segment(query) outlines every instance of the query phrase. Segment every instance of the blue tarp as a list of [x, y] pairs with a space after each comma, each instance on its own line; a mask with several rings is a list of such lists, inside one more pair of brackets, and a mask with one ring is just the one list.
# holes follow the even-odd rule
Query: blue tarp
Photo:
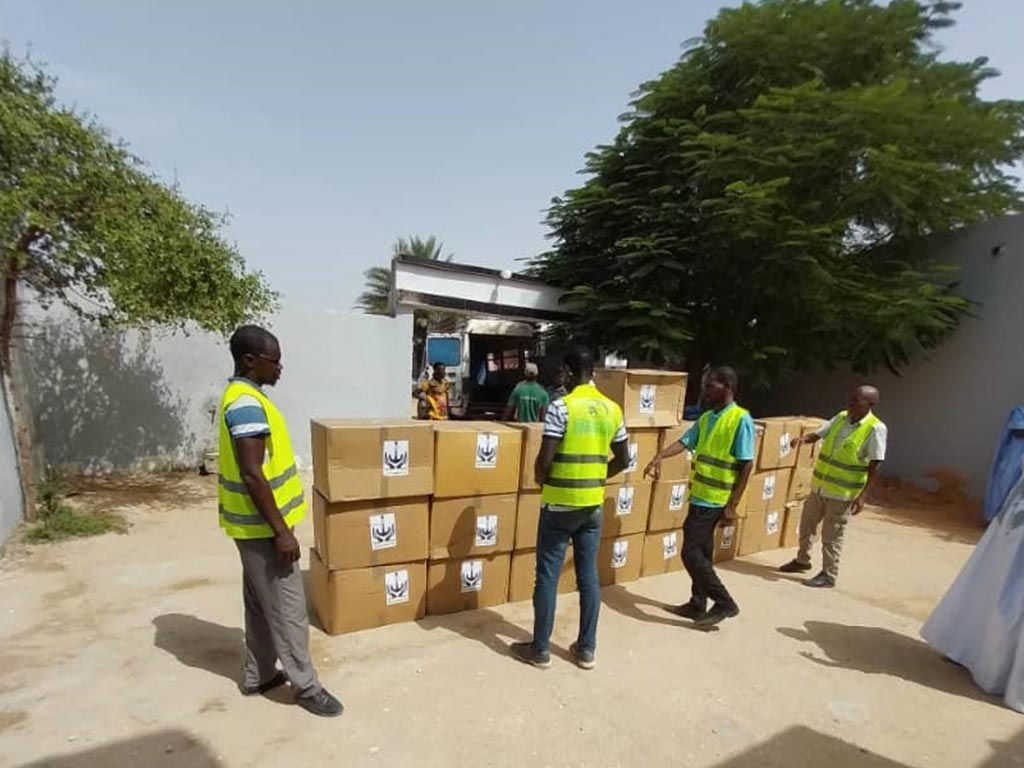
[[984, 516], [986, 521], [990, 521], [998, 514], [1010, 491], [1021, 477], [1024, 454], [1024, 407], [1018, 406], [1010, 410], [994, 459], [989, 479], [984, 502]]

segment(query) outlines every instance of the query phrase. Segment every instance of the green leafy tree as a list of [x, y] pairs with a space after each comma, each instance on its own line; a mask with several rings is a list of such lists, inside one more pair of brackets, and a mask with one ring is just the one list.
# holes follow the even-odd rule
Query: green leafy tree
[[943, 341], [971, 308], [955, 291], [955, 273], [927, 262], [928, 238], [1020, 207], [1020, 191], [1006, 169], [1022, 158], [1023, 103], [980, 99], [979, 84], [996, 74], [982, 57], [970, 62], [941, 61], [933, 41], [934, 32], [950, 25], [958, 3], [894, 0], [884, 5], [865, 0], [766, 0], [719, 12], [671, 70], [641, 86], [615, 140], [586, 156], [587, 183], [555, 199], [547, 217], [556, 246], [533, 262], [535, 273], [567, 289], [567, 301], [582, 313], [570, 330], [576, 337], [654, 363], [686, 364], [693, 373], [709, 362], [737, 364], [758, 385], [814, 362], [869, 370], [882, 364], [895, 369]]
[[[365, 283], [364, 292], [356, 299], [356, 307], [368, 314], [388, 314], [390, 302], [391, 267], [372, 267], [364, 272]], [[419, 237], [399, 238], [392, 246], [392, 256], [404, 256], [427, 261], [452, 261], [453, 254], [443, 255], [443, 243], [439, 242], [434, 235], [424, 239]]]
[[[60, 302], [79, 315], [107, 327], [184, 327], [192, 323], [203, 329], [222, 333], [273, 308], [276, 298], [260, 273], [248, 271], [239, 253], [220, 236], [222, 217], [185, 199], [177, 188], [165, 185], [91, 117], [58, 104], [54, 94], [55, 81], [33, 62], [18, 60], [7, 50], [0, 51], [0, 280], [4, 286], [0, 319], [0, 373], [10, 405], [14, 405], [9, 376], [20, 301], [29, 297], [45, 306]], [[27, 454], [24, 440], [19, 440], [22, 456]]]

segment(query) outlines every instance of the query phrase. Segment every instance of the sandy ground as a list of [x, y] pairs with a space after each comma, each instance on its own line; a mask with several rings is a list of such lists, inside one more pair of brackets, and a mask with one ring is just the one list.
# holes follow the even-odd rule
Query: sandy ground
[[[907, 509], [870, 509], [851, 528], [840, 587], [833, 591], [810, 590], [771, 571], [792, 553], [771, 552], [725, 566], [725, 579], [741, 603], [743, 615], [713, 633], [696, 632], [661, 609], [688, 592], [685, 575], [669, 575], [604, 590], [597, 670], [585, 673], [569, 663], [563, 650], [546, 672], [519, 665], [506, 656], [507, 642], [527, 638], [533, 612], [528, 602], [333, 638], [313, 629], [312, 646], [324, 682], [347, 703], [343, 719], [319, 721], [293, 706], [287, 687], [268, 698], [242, 699], [236, 689], [242, 636], [239, 567], [233, 545], [215, 528], [212, 479], [185, 476], [96, 485], [79, 500], [123, 511], [134, 526], [129, 534], [27, 548], [16, 546], [0, 564], [0, 765], [5, 766], [382, 766], [679, 766], [729, 768], [828, 766], [993, 768], [1024, 765], [1024, 718], [977, 691], [965, 671], [941, 659], [917, 638], [918, 627], [967, 557], [980, 530], [957, 522], [958, 510], [938, 503]], [[554, 640], [563, 649], [574, 639], [576, 600], [564, 596]], [[300, 536], [311, 544], [308, 522]]]

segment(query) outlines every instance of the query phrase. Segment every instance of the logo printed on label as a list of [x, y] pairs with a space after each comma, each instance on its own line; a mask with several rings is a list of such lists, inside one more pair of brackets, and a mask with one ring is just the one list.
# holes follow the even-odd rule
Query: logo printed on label
[[498, 519], [496, 515], [485, 515], [476, 517], [476, 527], [475, 546], [482, 547], [497, 546], [498, 523]]
[[791, 438], [788, 432], [782, 434], [780, 438], [780, 458], [785, 458], [791, 451]]
[[683, 509], [685, 502], [687, 486], [686, 483], [681, 483], [672, 485], [669, 503], [669, 511], [679, 511]]
[[480, 560], [469, 560], [461, 563], [460, 582], [460, 591], [464, 593], [481, 591], [483, 584], [483, 562]]
[[388, 572], [385, 575], [385, 587], [386, 605], [389, 606], [408, 602], [410, 595], [410, 583], [408, 570], [403, 569], [398, 571]]
[[613, 542], [611, 568], [619, 568], [623, 567], [627, 564], [629, 543], [629, 540], [617, 540]]
[[383, 513], [378, 515], [370, 515], [369, 520], [370, 542], [373, 551], [397, 547], [397, 525], [394, 513]]
[[479, 469], [493, 469], [497, 467], [498, 453], [498, 436], [494, 433], [481, 432], [477, 436], [476, 456], [475, 467]]
[[626, 472], [633, 472], [637, 470], [639, 458], [638, 453], [638, 443], [629, 443], [629, 464], [625, 471]]
[[643, 414], [651, 414], [655, 413], [656, 395], [657, 389], [656, 385], [650, 384], [645, 384], [640, 386], [639, 401], [639, 412]]
[[383, 440], [383, 458], [382, 469], [384, 477], [408, 476], [410, 463], [409, 440]]
[[776, 475], [773, 473], [764, 478], [762, 497], [766, 501], [774, 499], [776, 486]]
[[766, 517], [766, 533], [769, 535], [777, 534], [780, 528], [779, 521], [780, 516], [778, 512], [771, 512]]
[[723, 549], [730, 549], [732, 546], [735, 533], [735, 526], [732, 525], [721, 528], [722, 534], [720, 548]]
[[616, 516], [622, 516], [631, 514], [635, 495], [635, 488], [632, 486], [623, 486], [619, 488], [616, 510]]
[[678, 556], [678, 546], [677, 533], [673, 532], [663, 537], [663, 559], [668, 560], [677, 556]]

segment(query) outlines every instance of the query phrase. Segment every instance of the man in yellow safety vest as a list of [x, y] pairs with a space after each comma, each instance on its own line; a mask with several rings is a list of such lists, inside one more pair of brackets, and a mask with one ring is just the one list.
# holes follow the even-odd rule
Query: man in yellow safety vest
[[595, 667], [596, 638], [600, 598], [597, 556], [601, 538], [602, 516], [606, 479], [624, 470], [629, 464], [628, 440], [620, 407], [600, 392], [591, 382], [594, 366], [592, 355], [584, 350], [571, 350], [564, 358], [565, 369], [576, 386], [570, 393], [552, 403], [546, 414], [541, 448], [535, 462], [536, 482], [542, 486], [541, 511], [538, 526], [534, 596], [534, 629], [532, 641], [511, 644], [511, 652], [518, 660], [543, 668], [550, 667], [549, 643], [554, 623], [558, 582], [569, 540], [573, 543], [574, 562], [580, 598], [580, 621], [578, 639], [569, 649], [578, 666], [584, 669]]
[[277, 384], [282, 372], [280, 343], [272, 334], [257, 326], [243, 326], [229, 340], [235, 369], [222, 398], [219, 422], [219, 525], [236, 543], [242, 563], [246, 653], [241, 692], [245, 695], [260, 695], [288, 682], [296, 692], [296, 703], [318, 716], [339, 716], [344, 711], [341, 703], [320, 685], [310, 657], [307, 607], [302, 574], [299, 567], [300, 545], [292, 529], [305, 517], [306, 502], [285, 420], [262, 389]]
[[835, 587], [846, 527], [851, 516], [860, 514], [867, 494], [877, 477], [886, 452], [887, 427], [872, 411], [879, 400], [879, 391], [874, 386], [860, 386], [852, 393], [847, 410], [840, 412], [819, 431], [793, 440], [793, 446], [824, 440], [814, 471], [811, 494], [804, 504], [799, 531], [799, 549], [796, 558], [779, 569], [783, 573], [799, 573], [811, 570], [811, 548], [820, 525], [822, 529], [823, 570], [804, 584], [821, 589]]

